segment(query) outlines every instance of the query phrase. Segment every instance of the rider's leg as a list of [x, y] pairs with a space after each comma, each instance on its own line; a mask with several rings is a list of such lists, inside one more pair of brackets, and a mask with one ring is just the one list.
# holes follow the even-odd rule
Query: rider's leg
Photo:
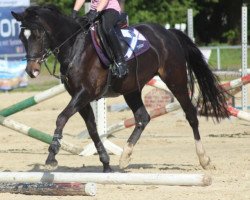
[[102, 22], [102, 28], [108, 42], [111, 48], [115, 60], [115, 64], [117, 68], [117, 73], [114, 75], [117, 75], [120, 79], [128, 73], [128, 69], [127, 64], [124, 58], [121, 46], [118, 38], [115, 32], [114, 26], [115, 27], [119, 18], [119, 12], [115, 11], [117, 10], [109, 9], [108, 9], [104, 11], [101, 18]]

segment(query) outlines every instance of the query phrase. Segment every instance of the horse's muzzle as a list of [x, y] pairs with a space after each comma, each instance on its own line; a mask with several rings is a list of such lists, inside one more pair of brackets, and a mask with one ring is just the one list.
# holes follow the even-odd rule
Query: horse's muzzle
[[25, 70], [28, 75], [32, 78], [36, 78], [40, 73], [41, 66], [39, 62], [34, 61], [30, 61], [27, 63], [26, 70]]

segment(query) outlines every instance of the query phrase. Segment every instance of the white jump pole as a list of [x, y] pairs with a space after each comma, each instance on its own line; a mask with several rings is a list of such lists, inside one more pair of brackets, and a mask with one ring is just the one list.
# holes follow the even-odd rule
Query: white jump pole
[[163, 174], [155, 173], [151, 174], [143, 173], [81, 173], [59, 172], [24, 172], [0, 172], [0, 182], [4, 183], [8, 182], [9, 183], [20, 183], [27, 182], [31, 183], [44, 182], [63, 183], [76, 182], [83, 183], [92, 182], [102, 184], [116, 184], [139, 185], [157, 185], [180, 186], [206, 186], [211, 185], [212, 181], [211, 177], [209, 175], [201, 174]]

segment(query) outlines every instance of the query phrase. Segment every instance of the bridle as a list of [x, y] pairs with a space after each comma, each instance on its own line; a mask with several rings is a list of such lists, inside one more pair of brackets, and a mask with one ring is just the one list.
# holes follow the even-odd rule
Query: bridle
[[[42, 48], [45, 50], [41, 53], [43, 54], [28, 55], [28, 53], [25, 58], [26, 61], [27, 59], [27, 62], [32, 61], [36, 62], [40, 64], [40, 66], [43, 62], [50, 75], [54, 76], [56, 78], [61, 79], [61, 75], [56, 75], [56, 68], [58, 60], [58, 56], [60, 52], [60, 48], [71, 39], [79, 33], [79, 32], [83, 30], [80, 28], [70, 36], [67, 38], [59, 45], [52, 50], [51, 51], [48, 44], [48, 40], [51, 40], [49, 36], [49, 34], [46, 30], [42, 25], [35, 25], [36, 29], [41, 30], [43, 31], [43, 35], [42, 40], [43, 40], [42, 44]], [[54, 54], [55, 58], [53, 66], [53, 70], [52, 73], [49, 67], [48, 68], [47, 60], [50, 55]], [[26, 26], [22, 26], [23, 29], [27, 28]], [[84, 32], [87, 34], [88, 30]]]

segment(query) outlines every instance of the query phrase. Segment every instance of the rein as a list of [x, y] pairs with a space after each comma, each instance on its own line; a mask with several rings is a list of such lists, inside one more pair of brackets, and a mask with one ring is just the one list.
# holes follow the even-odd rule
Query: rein
[[[42, 59], [41, 58], [40, 63], [44, 63], [47, 70], [48, 70], [49, 74], [53, 76], [58, 79], [61, 79], [62, 75], [57, 75], [55, 74], [56, 70], [56, 66], [58, 61], [58, 55], [60, 52], [60, 48], [67, 42], [80, 32], [83, 29], [79, 28], [76, 32], [69, 37], [53, 50], [52, 51], [47, 49], [46, 50], [45, 54], [43, 54]], [[51, 54], [55, 54], [54, 55], [56, 59], [54, 61], [53, 68], [53, 72], [50, 71], [52, 70], [50, 70], [46, 61], [47, 61], [47, 59]]]
[[[56, 66], [58, 61], [58, 55], [60, 52], [60, 48], [64, 45], [71, 39], [81, 31], [82, 31], [82, 28], [79, 28], [78, 30], [65, 40], [58, 46], [51, 50], [45, 47], [45, 53], [42, 55], [33, 55], [35, 56], [26, 55], [26, 59], [24, 60], [30, 61], [34, 61], [40, 64], [44, 63], [44, 64], [50, 75], [51, 75], [58, 79], [61, 79], [62, 75], [57, 75], [55, 74], [56, 70]], [[53, 69], [52, 71], [50, 70], [48, 65], [47, 62], [48, 57], [53, 53], [56, 59], [54, 60]], [[46, 36], [49, 38], [48, 34], [44, 27], [42, 27], [45, 34], [44, 33], [43, 42], [43, 47], [45, 42], [44, 36], [45, 38]], [[89, 30], [89, 29], [83, 32], [85, 33], [86, 35]], [[25, 28], [24, 26], [23, 28]]]

